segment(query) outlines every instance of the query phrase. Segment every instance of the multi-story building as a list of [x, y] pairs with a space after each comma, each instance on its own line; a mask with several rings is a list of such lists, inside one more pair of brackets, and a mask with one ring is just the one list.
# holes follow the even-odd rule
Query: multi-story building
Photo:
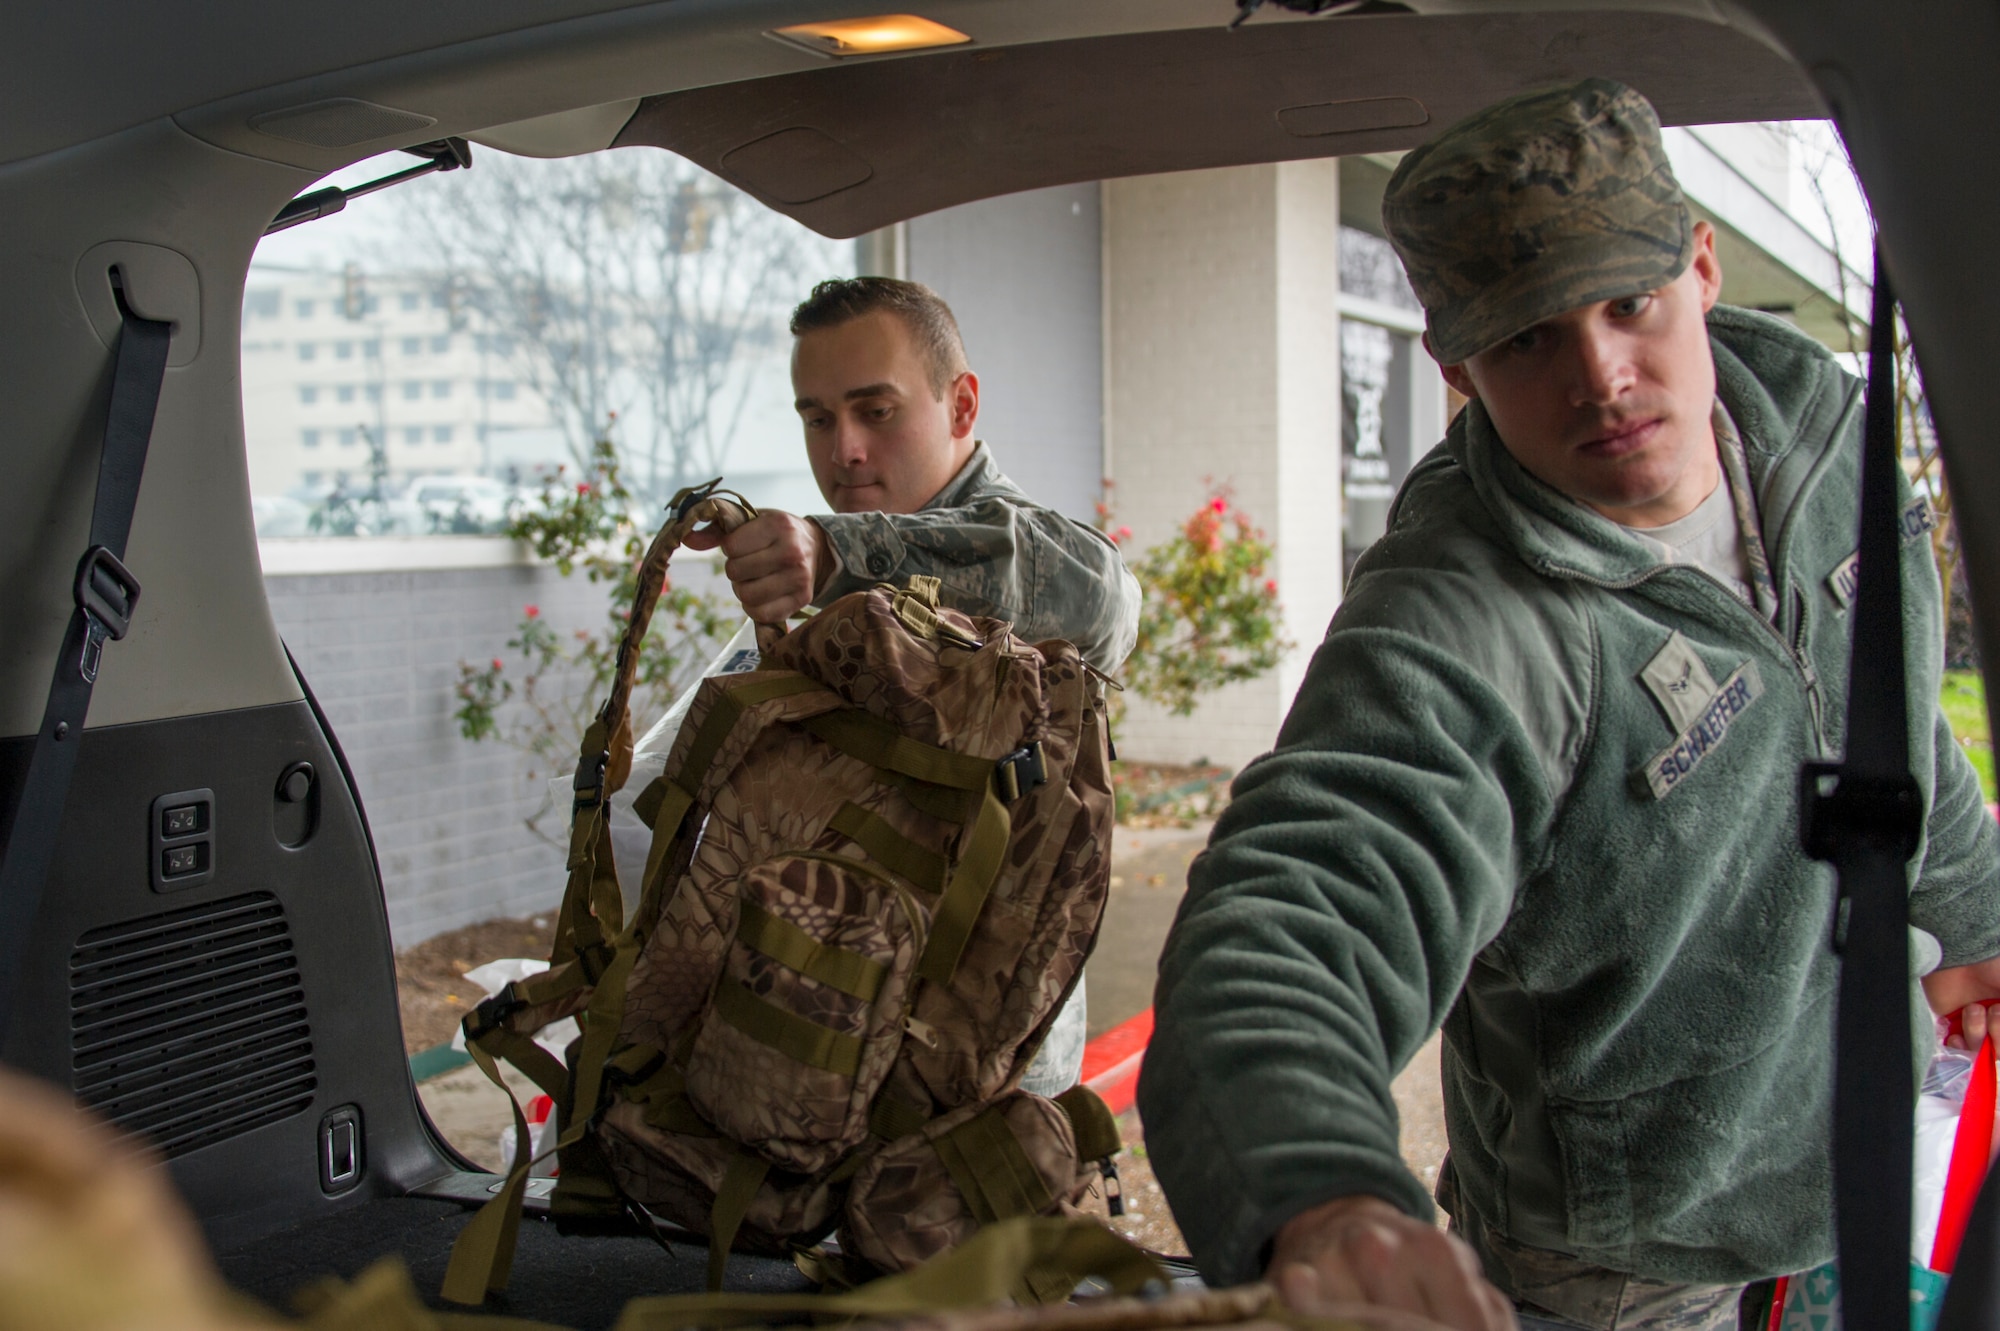
[[394, 483], [435, 475], [508, 476], [564, 456], [546, 404], [523, 379], [513, 339], [484, 331], [444, 280], [419, 274], [376, 274], [350, 264], [340, 269], [297, 269], [258, 264], [252, 267], [244, 303], [243, 362], [245, 426], [253, 494], [317, 500], [337, 485], [369, 482], [378, 468]]

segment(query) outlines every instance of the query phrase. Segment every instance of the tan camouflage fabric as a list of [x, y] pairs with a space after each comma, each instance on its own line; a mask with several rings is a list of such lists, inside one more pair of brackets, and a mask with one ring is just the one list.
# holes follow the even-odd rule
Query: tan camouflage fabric
[[[516, 984], [467, 1020], [471, 1045], [511, 1058], [556, 1098], [563, 1128], [557, 1214], [613, 1214], [628, 1201], [728, 1245], [775, 1253], [807, 1246], [840, 1227], [847, 1252], [882, 1270], [902, 1270], [1009, 1216], [1062, 1213], [1098, 1180], [1098, 1159], [1081, 1160], [1069, 1113], [1084, 1113], [1095, 1152], [1115, 1151], [1115, 1134], [1069, 1093], [1057, 1102], [1019, 1090], [1019, 1080], [1081, 974], [1108, 898], [1112, 800], [1102, 684], [1068, 641], [1023, 642], [1004, 622], [940, 608], [937, 581], [921, 577], [848, 595], [763, 648], [762, 669], [703, 682], [663, 768], [634, 806], [654, 832], [637, 909], [626, 924], [602, 802], [624, 770], [618, 693], [586, 737], [565, 899], [550, 974]], [[526, 1038], [558, 1015], [577, 1015], [583, 1033], [559, 1068]], [[470, 1257], [450, 1289], [474, 1293]]]
[[1383, 201], [1383, 224], [1426, 311], [1429, 346], [1441, 363], [1456, 364], [1566, 310], [1659, 289], [1683, 273], [1693, 255], [1692, 218], [1661, 142], [1659, 122], [1651, 104], [1635, 90], [1612, 80], [1595, 78], [1511, 97], [1458, 122], [1402, 159], [1388, 184]]
[[1046, 1307], [1004, 1307], [942, 1312], [917, 1317], [850, 1324], [849, 1331], [966, 1331], [1162, 1331], [1177, 1329], [1229, 1328], [1233, 1331], [1443, 1331], [1437, 1324], [1418, 1315], [1364, 1305], [1332, 1305], [1323, 1316], [1306, 1317], [1284, 1308], [1270, 1285], [1256, 1284], [1220, 1290], [1198, 1290], [1155, 1298], [1134, 1297], [1100, 1298]]
[[944, 602], [972, 615], [1009, 621], [1020, 638], [1032, 642], [1058, 638], [1070, 641], [1093, 666], [1108, 673], [1118, 670], [1136, 642], [1141, 589], [1111, 542], [1093, 528], [1036, 503], [1000, 471], [983, 441], [957, 475], [919, 511], [910, 514], [866, 513], [814, 516], [842, 564], [819, 598], [822, 606], [879, 582], [905, 582], [911, 575], [939, 578]]
[[1096, 1161], [1080, 1161], [1071, 1121], [1055, 1102], [1020, 1090], [992, 1102], [968, 1105], [930, 1122], [921, 1132], [889, 1144], [870, 1155], [850, 1187], [844, 1245], [877, 1268], [904, 1269], [948, 1251], [998, 1216], [993, 1181], [960, 1184], [959, 1176], [970, 1162], [975, 1172], [982, 1164], [1004, 1169], [999, 1187], [1025, 1190], [1036, 1214], [1072, 1210], [1097, 1180]]

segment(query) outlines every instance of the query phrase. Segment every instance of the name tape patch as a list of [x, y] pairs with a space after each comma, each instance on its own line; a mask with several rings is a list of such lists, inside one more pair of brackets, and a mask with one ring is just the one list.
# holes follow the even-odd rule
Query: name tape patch
[[[1928, 498], [1920, 495], [1902, 511], [1899, 523], [1903, 541], [1907, 544], [1926, 536], [1936, 528], [1936, 516]], [[1826, 578], [1826, 585], [1839, 607], [1844, 610], [1849, 607], [1858, 588], [1859, 550], [1841, 561]]]
[[1656, 800], [1665, 798], [1722, 743], [1736, 720], [1764, 691], [1755, 661], [1747, 661], [1724, 680], [1705, 709], [1668, 746], [1641, 769]]

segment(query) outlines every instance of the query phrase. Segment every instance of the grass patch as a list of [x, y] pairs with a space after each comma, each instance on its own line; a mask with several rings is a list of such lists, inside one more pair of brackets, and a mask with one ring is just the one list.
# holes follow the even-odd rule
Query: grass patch
[[1944, 671], [1940, 696], [1941, 708], [1961, 748], [1971, 761], [1979, 777], [1986, 802], [1991, 803], [1997, 801], [1993, 749], [1981, 673], [1971, 670]]

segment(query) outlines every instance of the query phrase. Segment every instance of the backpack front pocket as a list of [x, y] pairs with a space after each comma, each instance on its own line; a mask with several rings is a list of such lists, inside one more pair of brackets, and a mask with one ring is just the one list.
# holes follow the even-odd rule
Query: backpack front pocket
[[817, 1173], [867, 1138], [869, 1106], [896, 1058], [918, 944], [918, 919], [888, 878], [855, 861], [828, 854], [799, 853], [752, 867], [740, 880], [738, 927], [687, 1061], [685, 1090], [698, 1113], [727, 1137], [753, 1143], [773, 1163], [805, 1174]]
[[986, 1103], [961, 1107], [871, 1154], [857, 1173], [847, 1196], [843, 1232], [843, 1246], [884, 1272], [906, 1270], [966, 1241], [982, 1226], [1015, 1216], [1056, 1214], [1074, 1206], [1099, 1178], [1096, 1161], [1079, 1161], [1076, 1128], [1059, 1102], [1018, 1090]]

